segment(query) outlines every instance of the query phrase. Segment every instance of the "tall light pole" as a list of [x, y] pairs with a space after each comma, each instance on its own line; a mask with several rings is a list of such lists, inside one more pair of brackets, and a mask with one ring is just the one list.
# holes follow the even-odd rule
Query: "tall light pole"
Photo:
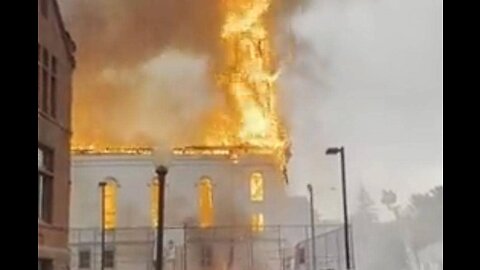
[[339, 148], [333, 147], [326, 150], [326, 155], [335, 155], [340, 153], [341, 168], [342, 184], [343, 209], [344, 223], [345, 252], [346, 262], [346, 269], [349, 270], [351, 269], [350, 252], [350, 246], [348, 218], [347, 198], [346, 183], [345, 159], [345, 151], [343, 146]]
[[99, 183], [99, 186], [101, 190], [101, 265], [100, 269], [103, 270], [105, 269], [105, 189], [107, 185], [107, 182], [103, 181]]
[[307, 187], [309, 192], [310, 198], [310, 221], [311, 229], [312, 241], [311, 245], [312, 251], [312, 258], [313, 270], [316, 270], [317, 265], [316, 258], [316, 251], [315, 232], [314, 212], [314, 201], [313, 188], [311, 184], [308, 184]]
[[[106, 189], [109, 184], [111, 184], [115, 185], [115, 189], [120, 187], [120, 185], [116, 179], [112, 177], [108, 177], [103, 181], [99, 182], [99, 186], [101, 190], [101, 270], [105, 270], [105, 245], [106, 223], [106, 218], [107, 214], [106, 209]], [[112, 225], [110, 219], [109, 221], [109, 227], [113, 226]], [[116, 213], [113, 214], [116, 215]]]
[[156, 172], [158, 180], [158, 203], [157, 212], [158, 210], [157, 219], [157, 228], [156, 251], [156, 259], [155, 270], [162, 270], [163, 266], [163, 240], [164, 218], [164, 211], [165, 185], [166, 175], [168, 171], [166, 167], [162, 165], [156, 168]]

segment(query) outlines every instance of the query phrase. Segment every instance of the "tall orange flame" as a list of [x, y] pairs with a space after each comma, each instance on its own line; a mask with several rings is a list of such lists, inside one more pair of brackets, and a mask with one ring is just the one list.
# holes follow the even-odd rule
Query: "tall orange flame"
[[[220, 29], [219, 37], [224, 49], [218, 69], [216, 76], [218, 86], [227, 101], [224, 107], [215, 108], [205, 122], [201, 143], [191, 142], [194, 144], [221, 149], [225, 147], [230, 148], [234, 147], [241, 148], [262, 149], [274, 154], [284, 170], [288, 157], [289, 143], [285, 127], [280, 121], [278, 113], [276, 81], [280, 72], [275, 69], [274, 56], [272, 52], [271, 37], [266, 21], [271, 8], [271, 0], [220, 0], [223, 14], [223, 23]], [[96, 142], [85, 145], [85, 141], [73, 140], [72, 148], [75, 152], [96, 153], [129, 153], [136, 154], [138, 149], [146, 149], [142, 153], [147, 153], [152, 144], [144, 140], [139, 140], [133, 145], [125, 145], [112, 142], [89, 140]]]
[[218, 111], [210, 121], [205, 140], [206, 145], [239, 146], [252, 146], [266, 148], [275, 152], [282, 164], [286, 163], [285, 151], [289, 147], [285, 129], [278, 116], [277, 103], [277, 90], [275, 82], [279, 73], [273, 68], [271, 41], [265, 18], [271, 6], [271, 0], [223, 0], [225, 13], [224, 22], [220, 36], [225, 50], [223, 71], [218, 74], [218, 84], [226, 96], [228, 109]]

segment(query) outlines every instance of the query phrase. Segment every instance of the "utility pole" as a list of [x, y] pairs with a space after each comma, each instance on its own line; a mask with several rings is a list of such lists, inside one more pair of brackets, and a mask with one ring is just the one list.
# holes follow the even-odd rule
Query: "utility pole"
[[347, 194], [346, 183], [345, 155], [345, 150], [343, 146], [339, 148], [328, 148], [326, 152], [327, 155], [334, 155], [340, 153], [341, 168], [342, 186], [343, 207], [344, 227], [345, 254], [346, 260], [346, 269], [351, 270], [350, 248], [350, 244], [348, 216]]
[[163, 240], [164, 218], [164, 205], [165, 191], [164, 193], [165, 185], [165, 180], [168, 169], [164, 166], [160, 166], [156, 168], [156, 172], [158, 180], [158, 207], [157, 224], [156, 259], [156, 264], [155, 270], [163, 270]]
[[99, 187], [101, 188], [101, 268], [99, 269], [104, 270], [105, 268], [105, 188], [107, 184], [107, 183], [103, 181], [99, 183]]
[[313, 270], [316, 270], [317, 266], [316, 257], [316, 251], [315, 232], [315, 222], [314, 203], [314, 199], [313, 188], [311, 184], [308, 184], [307, 187], [309, 192], [310, 198], [310, 216], [311, 234], [311, 238], [312, 258]]
[[345, 151], [343, 145], [340, 152], [341, 156], [341, 160], [342, 182], [343, 202], [344, 214], [344, 234], [346, 250], [345, 249], [346, 255], [346, 266], [347, 270], [351, 270], [350, 250], [350, 243], [349, 230], [348, 211], [347, 196], [346, 183], [346, 179], [345, 158]]

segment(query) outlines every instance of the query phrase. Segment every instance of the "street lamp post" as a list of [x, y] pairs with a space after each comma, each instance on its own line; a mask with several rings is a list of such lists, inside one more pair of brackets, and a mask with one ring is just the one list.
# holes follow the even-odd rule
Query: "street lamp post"
[[105, 270], [105, 247], [106, 225], [106, 214], [107, 216], [106, 207], [106, 189], [109, 184], [111, 184], [115, 185], [115, 189], [120, 187], [120, 185], [116, 179], [112, 177], [108, 177], [103, 181], [99, 182], [99, 186], [101, 190], [101, 270]]
[[328, 148], [326, 152], [327, 155], [334, 155], [340, 153], [341, 168], [342, 184], [343, 209], [344, 223], [344, 230], [345, 246], [346, 268], [347, 270], [351, 270], [350, 251], [349, 234], [348, 215], [347, 196], [346, 185], [346, 181], [345, 158], [345, 151], [343, 146], [339, 148]]
[[316, 260], [316, 251], [315, 232], [314, 212], [314, 201], [313, 188], [311, 184], [308, 184], [307, 187], [309, 192], [310, 198], [310, 215], [311, 235], [312, 241], [311, 245], [312, 251], [312, 258], [313, 270], [316, 270], [317, 265]]
[[107, 184], [107, 182], [103, 181], [99, 183], [99, 186], [101, 190], [101, 268], [99, 269], [104, 270], [105, 268], [105, 188]]
[[156, 251], [156, 261], [155, 270], [162, 270], [163, 266], [163, 240], [164, 218], [164, 197], [165, 181], [168, 170], [165, 166], [160, 166], [156, 168], [156, 172], [158, 179], [158, 203], [157, 212], [158, 210], [157, 219], [157, 228]]

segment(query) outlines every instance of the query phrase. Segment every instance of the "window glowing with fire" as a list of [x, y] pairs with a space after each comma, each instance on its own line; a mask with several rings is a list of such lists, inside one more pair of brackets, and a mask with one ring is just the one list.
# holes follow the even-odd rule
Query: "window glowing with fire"
[[256, 213], [252, 215], [251, 219], [251, 223], [252, 231], [255, 232], [261, 232], [264, 230], [265, 220], [264, 222], [264, 217], [262, 213]]
[[198, 199], [199, 223], [200, 227], [204, 228], [209, 227], [213, 225], [214, 214], [213, 201], [213, 187], [211, 179], [207, 177], [202, 177], [198, 185]]
[[262, 202], [264, 199], [264, 183], [263, 176], [260, 172], [256, 172], [251, 175], [250, 180], [250, 198], [252, 202]]
[[155, 229], [156, 228], [158, 224], [158, 210], [159, 190], [158, 192], [159, 187], [159, 183], [157, 177], [154, 177], [149, 185], [150, 189], [150, 205], [151, 217], [152, 225]]

